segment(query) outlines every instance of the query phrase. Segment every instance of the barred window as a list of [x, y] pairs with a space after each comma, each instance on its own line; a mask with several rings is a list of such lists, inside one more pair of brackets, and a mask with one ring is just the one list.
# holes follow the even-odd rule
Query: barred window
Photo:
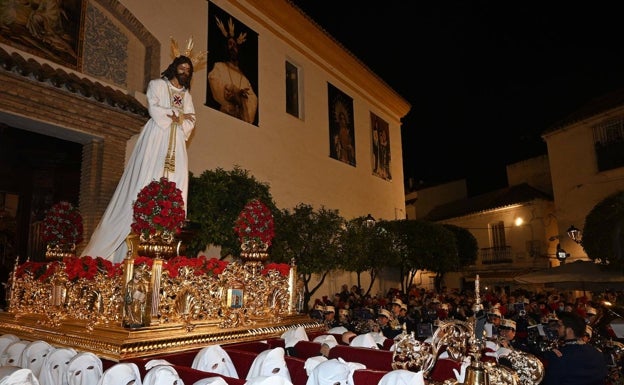
[[492, 247], [505, 247], [506, 245], [505, 229], [504, 222], [497, 222], [489, 224], [490, 228], [491, 244]]
[[599, 124], [593, 127], [593, 135], [597, 161], [598, 171], [604, 171], [624, 166], [624, 119], [620, 118]]

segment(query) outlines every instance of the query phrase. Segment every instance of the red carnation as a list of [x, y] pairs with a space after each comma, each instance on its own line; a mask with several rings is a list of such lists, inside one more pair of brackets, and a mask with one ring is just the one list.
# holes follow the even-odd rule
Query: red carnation
[[133, 205], [133, 222], [131, 226], [133, 232], [147, 238], [158, 233], [168, 233], [175, 234], [179, 233], [186, 216], [181, 190], [177, 188], [175, 183], [164, 177], [157, 181], [153, 181], [142, 189], [139, 193]]

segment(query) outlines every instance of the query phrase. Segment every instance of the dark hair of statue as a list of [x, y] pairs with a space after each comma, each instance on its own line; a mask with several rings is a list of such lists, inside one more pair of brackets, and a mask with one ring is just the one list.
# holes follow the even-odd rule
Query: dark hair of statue
[[181, 55], [174, 59], [170, 65], [161, 74], [161, 78], [170, 80], [176, 76], [177, 72], [177, 67], [181, 64], [187, 64], [190, 66], [189, 77], [189, 84], [187, 88], [190, 90], [190, 80], [192, 79], [193, 73], [194, 68], [191, 59], [185, 56]]

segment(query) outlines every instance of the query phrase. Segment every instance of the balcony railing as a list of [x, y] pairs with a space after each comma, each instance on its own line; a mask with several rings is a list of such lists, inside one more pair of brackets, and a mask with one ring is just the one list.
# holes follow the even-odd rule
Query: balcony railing
[[479, 252], [482, 264], [490, 264], [509, 263], [513, 262], [511, 250], [511, 246], [503, 246], [499, 247], [481, 248]]

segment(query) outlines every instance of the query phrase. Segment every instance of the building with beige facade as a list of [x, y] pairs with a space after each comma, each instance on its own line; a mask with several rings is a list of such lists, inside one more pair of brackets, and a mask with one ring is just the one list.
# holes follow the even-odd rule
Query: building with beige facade
[[[194, 73], [192, 91], [197, 119], [195, 130], [188, 143], [189, 168], [196, 176], [207, 170], [240, 166], [260, 181], [268, 183], [279, 208], [291, 208], [301, 203], [338, 210], [347, 219], [371, 213], [376, 218], [392, 219], [405, 212], [401, 138], [401, 120], [412, 106], [364, 64], [287, 0], [255, 1], [166, 1], [91, 0], [83, 2], [64, 2], [62, 11], [77, 18], [49, 40], [29, 33], [29, 8], [3, 9], [17, 17], [2, 20], [0, 40], [0, 123], [7, 129], [23, 130], [77, 144], [81, 152], [79, 202], [87, 236], [91, 233], [109, 202], [135, 139], [148, 117], [145, 107], [145, 92], [148, 81], [158, 77], [171, 61], [170, 38], [176, 39], [182, 47], [189, 37], [193, 38], [195, 51], [209, 50], [207, 65]], [[218, 27], [217, 18], [238, 37], [246, 35], [240, 45], [241, 67], [250, 81], [258, 102], [251, 120], [224, 113], [216, 103], [208, 83], [208, 74], [216, 62], [223, 59], [224, 33]], [[19, 184], [11, 177], [4, 179], [0, 188], [25, 231], [29, 230], [31, 194], [39, 192], [54, 201], [54, 182], [43, 192], [34, 185], [41, 185], [40, 181], [23, 181]], [[340, 116], [346, 118], [349, 138], [337, 137]], [[335, 149], [349, 140], [349, 158], [345, 157]], [[26, 240], [22, 238], [20, 249], [25, 253]], [[376, 134], [381, 132], [385, 136], [380, 143]]]

